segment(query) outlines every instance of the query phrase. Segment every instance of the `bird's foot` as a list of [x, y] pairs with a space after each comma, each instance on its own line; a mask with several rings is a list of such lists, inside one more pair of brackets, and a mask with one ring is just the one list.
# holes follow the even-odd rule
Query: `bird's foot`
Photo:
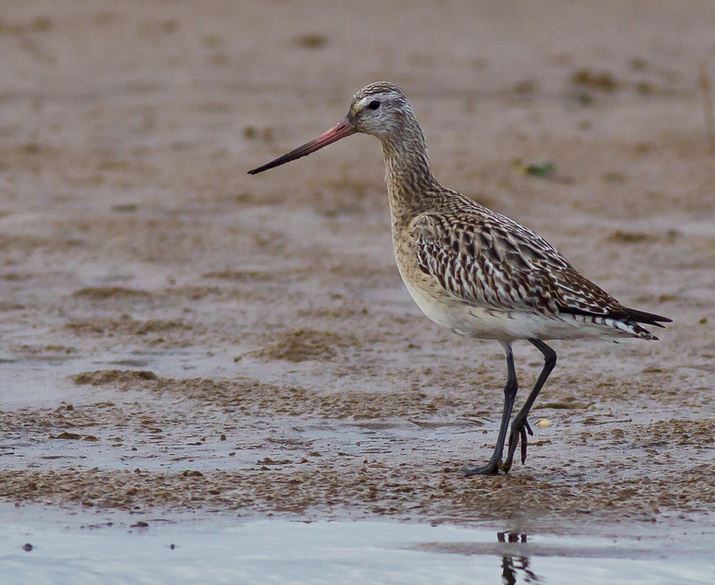
[[482, 475], [498, 475], [502, 465], [501, 459], [497, 460], [491, 460], [486, 465], [474, 467], [464, 467], [462, 470], [465, 476]]
[[517, 446], [521, 443], [521, 450], [520, 452], [522, 464], [525, 463], [527, 456], [527, 447], [528, 445], [527, 434], [533, 436], [533, 431], [530, 426], [527, 419], [521, 420], [516, 417], [512, 424], [508, 445], [508, 451], [506, 460], [503, 465], [505, 473], [509, 471], [513, 463], [513, 459]]
[[500, 465], [498, 464], [492, 464], [490, 463], [482, 466], [472, 467], [464, 467], [462, 470], [465, 476], [469, 477], [475, 475], [499, 475]]

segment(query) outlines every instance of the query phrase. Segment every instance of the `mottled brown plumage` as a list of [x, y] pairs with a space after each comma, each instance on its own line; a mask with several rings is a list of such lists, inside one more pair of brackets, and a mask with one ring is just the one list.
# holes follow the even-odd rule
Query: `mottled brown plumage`
[[[526, 416], [556, 362], [556, 354], [543, 340], [585, 337], [635, 337], [648, 340], [658, 339], [640, 323], [659, 326], [670, 319], [628, 308], [576, 271], [552, 245], [531, 230], [459, 193], [441, 186], [431, 173], [424, 136], [410, 104], [400, 88], [390, 82], [375, 82], [355, 93], [346, 119], [316, 139], [249, 173], [254, 174], [308, 154], [355, 132], [371, 134], [380, 140], [384, 157], [392, 223], [393, 241], [398, 268], [408, 290], [418, 305], [430, 319], [462, 335], [499, 341], [506, 355], [508, 379], [498, 440], [490, 462], [484, 466], [465, 469], [467, 474], [491, 474], [510, 470], [517, 445], [521, 444], [522, 462], [526, 457], [527, 433], [532, 433]], [[528, 340], [544, 354], [545, 364], [534, 388], [512, 422], [507, 459], [502, 461], [504, 443], [517, 389], [511, 344], [518, 339]]]
[[630, 311], [602, 289], [578, 273], [558, 251], [540, 236], [506, 217], [498, 214], [473, 201], [455, 193], [441, 206], [416, 216], [410, 223], [409, 237], [415, 242], [415, 254], [421, 271], [436, 278], [441, 287], [464, 302], [498, 311], [533, 311], [556, 318], [594, 317], [590, 324], [614, 328], [621, 333], [655, 340], [653, 335], [628, 317]]

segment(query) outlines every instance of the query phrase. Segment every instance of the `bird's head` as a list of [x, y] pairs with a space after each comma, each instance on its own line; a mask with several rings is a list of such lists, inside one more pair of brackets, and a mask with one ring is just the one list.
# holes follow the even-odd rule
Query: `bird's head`
[[314, 152], [334, 142], [358, 132], [372, 135], [382, 139], [389, 135], [400, 131], [408, 117], [414, 115], [404, 93], [396, 84], [389, 82], [374, 82], [361, 89], [353, 96], [347, 116], [336, 125], [313, 140], [270, 162], [249, 172], [249, 174], [256, 174], [281, 165]]
[[396, 84], [389, 82], [374, 82], [359, 90], [353, 97], [347, 117], [356, 132], [368, 134], [381, 138], [397, 132], [402, 128], [407, 115], [413, 113], [404, 93]]

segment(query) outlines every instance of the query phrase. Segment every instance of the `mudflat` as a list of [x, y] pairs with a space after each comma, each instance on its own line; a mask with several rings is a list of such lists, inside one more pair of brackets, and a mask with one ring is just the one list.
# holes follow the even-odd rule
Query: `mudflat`
[[[695, 518], [712, 529], [715, 479], [713, 387], [715, 383], [715, 154], [709, 146], [700, 80], [702, 60], [712, 53], [713, 2], [586, 2], [309, 2], [7, 2], [0, 19], [0, 327], [2, 331], [0, 405], [0, 498], [9, 502], [133, 511], [187, 511], [336, 518], [384, 517], [460, 523], [508, 519], [533, 527], [558, 522], [675, 522]], [[532, 415], [535, 430], [527, 461], [506, 476], [464, 478], [460, 467], [487, 461], [496, 436], [505, 372], [498, 344], [457, 337], [426, 321], [405, 291], [393, 262], [381, 155], [375, 139], [359, 135], [294, 164], [251, 178], [244, 172], [321, 133], [344, 115], [352, 92], [377, 78], [395, 81], [407, 91], [424, 129], [440, 181], [531, 227], [553, 242], [578, 269], [629, 306], [670, 316], [676, 321], [654, 342], [555, 342], [560, 360]], [[515, 347], [522, 400], [542, 363], [539, 353], [525, 344]]]

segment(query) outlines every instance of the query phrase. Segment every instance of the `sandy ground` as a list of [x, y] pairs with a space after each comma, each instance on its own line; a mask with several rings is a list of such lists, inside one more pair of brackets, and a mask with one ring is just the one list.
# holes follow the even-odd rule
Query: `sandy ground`
[[[402, 519], [459, 522], [499, 519], [538, 524], [693, 520], [712, 528], [715, 468], [713, 451], [715, 360], [715, 156], [707, 147], [697, 68], [713, 43], [714, 2], [403, 2], [5, 2], [0, 15], [0, 323], [1, 332], [0, 497], [5, 501], [134, 511], [183, 510], [337, 517], [391, 516]], [[393, 263], [380, 148], [368, 137], [355, 137], [302, 161], [254, 178], [245, 171], [313, 137], [344, 115], [352, 91], [375, 79], [394, 79], [409, 93], [430, 144], [436, 174], [446, 183], [534, 228], [557, 245], [577, 267], [628, 305], [674, 317], [660, 343], [555, 343], [560, 361], [531, 418], [553, 423], [536, 431], [526, 465], [517, 464], [509, 476], [463, 478], [461, 465], [486, 461], [495, 439], [505, 374], [498, 344], [462, 339], [429, 323], [408, 298]], [[516, 350], [523, 397], [540, 366], [539, 355], [524, 344]], [[556, 170], [549, 178], [525, 175], [522, 165], [552, 160]]]

